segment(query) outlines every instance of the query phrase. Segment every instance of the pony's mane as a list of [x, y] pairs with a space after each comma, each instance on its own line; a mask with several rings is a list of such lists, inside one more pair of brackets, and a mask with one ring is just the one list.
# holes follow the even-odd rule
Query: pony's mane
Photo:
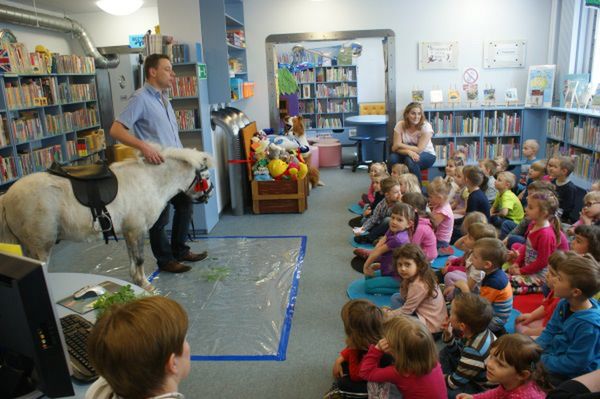
[[[150, 145], [161, 153], [165, 159], [172, 159], [186, 162], [192, 165], [194, 169], [199, 170], [212, 167], [212, 158], [207, 154], [194, 149], [186, 148], [173, 148], [175, 147], [164, 148], [160, 145], [156, 143], [150, 143]], [[126, 159], [117, 163], [113, 164], [113, 166], [119, 166], [131, 163], [136, 163], [143, 162], [144, 158], [142, 154], [139, 150], [135, 150], [136, 159]]]

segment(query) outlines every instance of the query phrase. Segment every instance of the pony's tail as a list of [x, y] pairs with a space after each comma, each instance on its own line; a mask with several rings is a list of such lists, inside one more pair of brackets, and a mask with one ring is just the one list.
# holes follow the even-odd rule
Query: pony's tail
[[11, 231], [8, 225], [6, 218], [6, 213], [3, 201], [5, 195], [0, 195], [0, 243], [18, 243], [18, 239]]

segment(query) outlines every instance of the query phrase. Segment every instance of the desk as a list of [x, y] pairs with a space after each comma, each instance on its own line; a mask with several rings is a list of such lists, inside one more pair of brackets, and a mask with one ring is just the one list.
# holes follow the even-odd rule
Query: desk
[[371, 141], [365, 142], [363, 146], [363, 160], [371, 160], [381, 162], [385, 160], [382, 157], [382, 149], [379, 143], [373, 141], [376, 138], [385, 138], [387, 135], [386, 129], [387, 123], [387, 115], [355, 115], [345, 119], [348, 125], [353, 125], [357, 127], [357, 136], [363, 136], [370, 137]]
[[[72, 294], [79, 289], [87, 285], [95, 285], [105, 281], [111, 281], [124, 286], [129, 284], [136, 294], [146, 292], [142, 288], [130, 282], [108, 276], [82, 273], [53, 273], [45, 273], [48, 287], [51, 297], [55, 304], [56, 313], [59, 318], [74, 312], [69, 309], [56, 303], [58, 301]], [[74, 398], [84, 398], [85, 394], [91, 383], [83, 383], [73, 379], [73, 388], [75, 392]], [[96, 314], [95, 310], [81, 316], [95, 323]]]

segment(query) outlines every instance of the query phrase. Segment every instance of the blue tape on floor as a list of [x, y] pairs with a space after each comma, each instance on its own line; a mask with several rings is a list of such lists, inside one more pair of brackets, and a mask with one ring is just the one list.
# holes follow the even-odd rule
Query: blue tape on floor
[[[307, 236], [212, 236], [210, 237], [198, 237], [199, 240], [222, 239], [267, 239], [298, 238], [301, 240], [298, 255], [294, 269], [285, 315], [280, 334], [278, 350], [276, 355], [191, 355], [191, 361], [284, 361], [286, 357], [287, 348], [292, 325], [292, 320], [294, 312], [302, 266], [306, 250]], [[152, 275], [153, 279], [159, 272], [157, 269]]]

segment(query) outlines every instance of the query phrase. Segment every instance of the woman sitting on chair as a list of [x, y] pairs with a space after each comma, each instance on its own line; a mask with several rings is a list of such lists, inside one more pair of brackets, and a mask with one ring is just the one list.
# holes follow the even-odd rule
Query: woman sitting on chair
[[406, 106], [403, 115], [403, 120], [399, 121], [394, 128], [393, 144], [391, 149], [390, 162], [392, 165], [396, 163], [402, 163], [406, 164], [411, 173], [415, 174], [421, 183], [421, 170], [430, 168], [434, 163], [436, 159], [435, 151], [431, 140], [433, 133], [433, 129], [431, 125], [425, 118], [422, 106], [419, 102], [412, 102]]

